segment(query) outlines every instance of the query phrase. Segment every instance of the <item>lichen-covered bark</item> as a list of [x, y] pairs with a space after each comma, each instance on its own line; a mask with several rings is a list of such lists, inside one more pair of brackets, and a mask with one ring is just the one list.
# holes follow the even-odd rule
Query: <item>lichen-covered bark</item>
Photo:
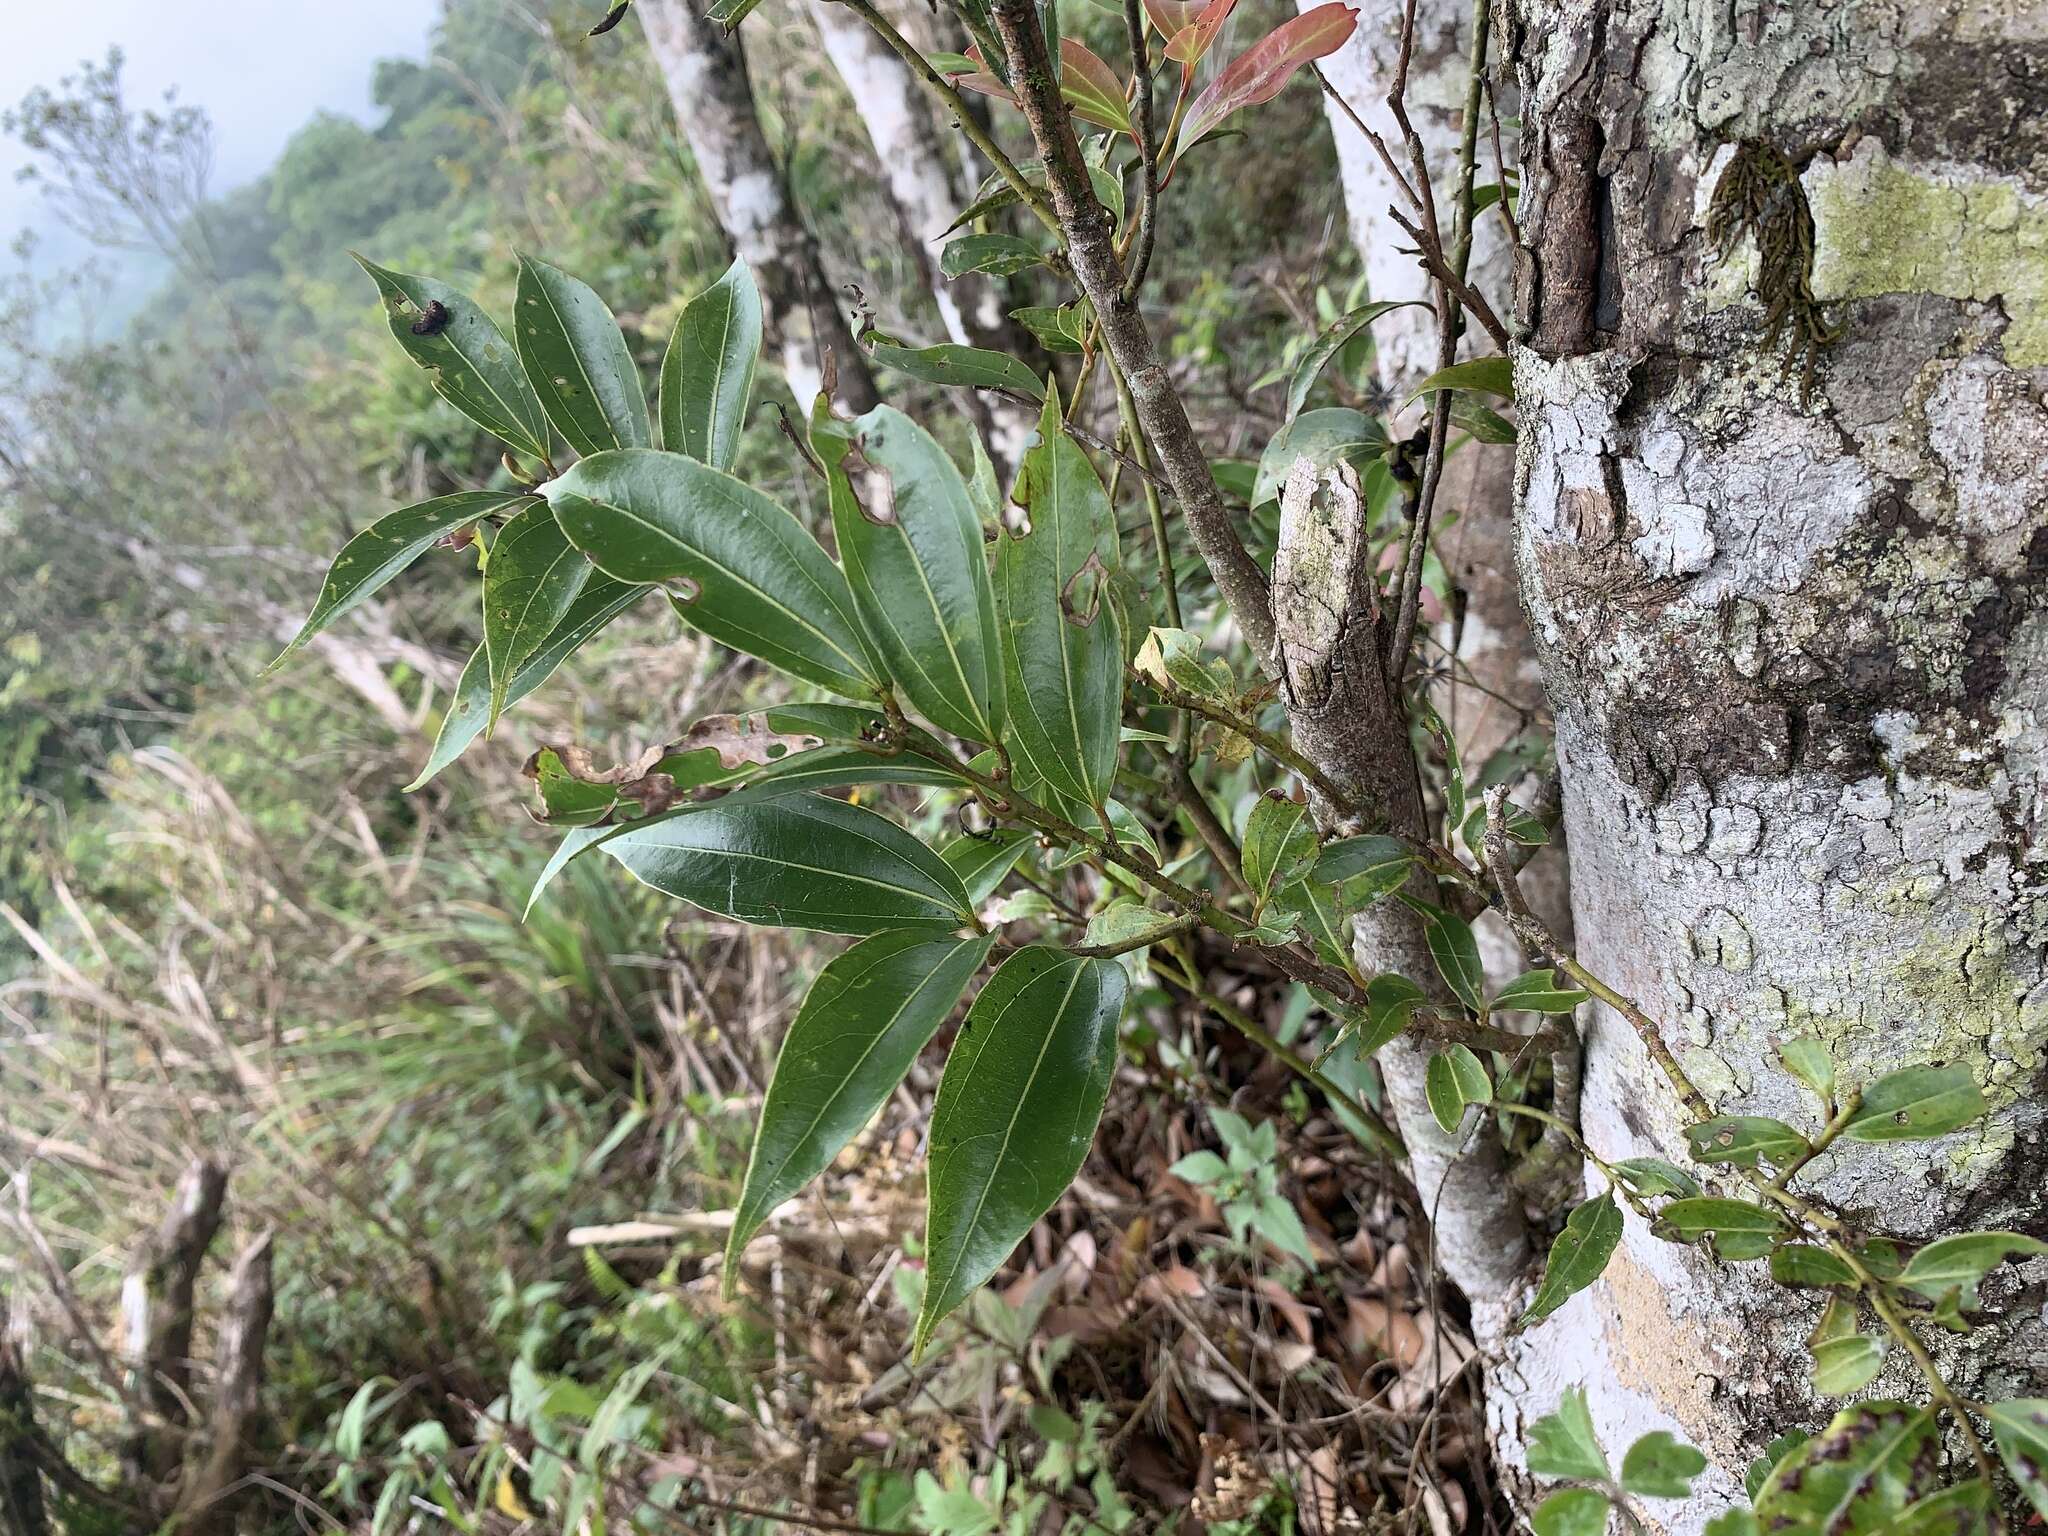
[[[1523, 96], [1519, 520], [1521, 574], [1557, 715], [1581, 956], [1658, 1018], [1684, 1067], [1721, 1110], [1814, 1120], [1773, 1049], [1796, 1033], [1824, 1040], [1852, 1082], [1904, 1064], [1967, 1061], [1994, 1105], [1989, 1122], [1932, 1144], [1848, 1148], [1816, 1164], [1817, 1188], [1860, 1224], [1919, 1239], [1968, 1225], [2048, 1232], [2043, 1076], [2048, 1004], [2040, 831], [2048, 750], [2048, 380], [2039, 328], [2043, 258], [2034, 231], [2048, 187], [2048, 50], [2039, 5], [1975, 12], [1906, 2], [1719, 9], [1663, 0], [1520, 0], [1511, 10]], [[1696, 1439], [1722, 1470], [1671, 1523], [1695, 1529], [1771, 1433], [1825, 1418], [1800, 1366], [1815, 1304], [1757, 1275], [1656, 1241], [1633, 1219], [1606, 1281], [1529, 1336], [1497, 1378], [1504, 1445], [1572, 1383], [1585, 1384], [1610, 1445], [1660, 1424]], [[1622, 1022], [1603, 1013], [1590, 1028], [1583, 1125], [1602, 1154], [1684, 1153], [1677, 1105]], [[2048, 1263], [1996, 1274], [1985, 1328], [1945, 1349], [1964, 1389], [1977, 1397], [2048, 1391]], [[1768, 189], [1755, 217], [1731, 219], [1717, 192], [1732, 168]], [[1912, 1375], [1895, 1359], [1872, 1391], [1913, 1394]]]
[[700, 13], [693, 0], [640, 0], [633, 12], [640, 18], [681, 128], [725, 234], [758, 283], [789, 387], [805, 411], [818, 391], [827, 350], [836, 365], [839, 399], [854, 411], [866, 410], [879, 401], [862, 351], [855, 345], [812, 237], [797, 212], [760, 128], [745, 60], [738, 43]]
[[[1029, 337], [1006, 313], [999, 283], [982, 274], [968, 273], [947, 281], [940, 273], [937, 240], [971, 199], [961, 160], [946, 142], [924, 87], [856, 12], [843, 5], [824, 3], [808, 7], [835, 70], [845, 84], [871, 141], [902, 230], [904, 246], [913, 258], [952, 341], [1012, 354], [1025, 350]], [[975, 391], [968, 401], [999, 465], [1015, 466], [1035, 425], [1035, 415], [1009, 402], [991, 402]]]

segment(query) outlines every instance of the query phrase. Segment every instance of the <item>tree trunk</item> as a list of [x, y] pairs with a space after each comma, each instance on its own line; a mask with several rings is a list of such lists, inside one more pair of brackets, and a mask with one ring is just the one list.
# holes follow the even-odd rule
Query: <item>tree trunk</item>
[[[1436, 548], [1456, 589], [1455, 609], [1433, 628], [1438, 651], [1423, 658], [1443, 674], [1433, 696], [1472, 773], [1549, 712], [1511, 563], [1513, 450], [1469, 440], [1447, 459], [1438, 503]], [[1321, 66], [1349, 110], [1325, 97], [1325, 111], [1336, 146], [1348, 226], [1372, 300], [1430, 299], [1430, 285], [1408, 236], [1388, 213], [1403, 200], [1384, 162], [1351, 118], [1354, 112], [1391, 145], [1399, 144], [1399, 128], [1386, 101], [1403, 25], [1403, 7], [1390, 3], [1363, 15], [1352, 38]], [[1474, 19], [1468, 0], [1417, 0], [1407, 108], [1433, 174], [1439, 210], [1454, 208]], [[1371, 324], [1379, 386], [1396, 405], [1436, 367], [1437, 325], [1429, 307], [1394, 310]], [[1503, 302], [1511, 287], [1511, 248], [1496, 210], [1476, 220], [1469, 276], [1475, 287]], [[1561, 847], [1536, 861], [1524, 876], [1524, 892], [1554, 931], [1569, 935], [1567, 876]], [[1489, 917], [1478, 924], [1489, 973], [1498, 983], [1517, 973], [1521, 953], [1503, 924]], [[1480, 123], [1475, 182], [1495, 183], [1488, 118]], [[1481, 355], [1490, 349], [1483, 334], [1468, 330], [1460, 354]], [[1394, 430], [1411, 431], [1424, 415], [1420, 405], [1402, 413]], [[1324, 0], [1296, 0], [1304, 14]]]
[[878, 402], [871, 374], [839, 308], [816, 243], [797, 212], [759, 124], [746, 65], [739, 43], [699, 13], [693, 0], [642, 0], [635, 5], [683, 132], [727, 237], [758, 283], [792, 394], [807, 413], [820, 387], [827, 352], [836, 368], [839, 401], [858, 412]]
[[[971, 199], [961, 159], [947, 143], [923, 86], [855, 11], [844, 5], [825, 3], [808, 7], [833, 66], [846, 86], [875, 151], [904, 239], [952, 341], [1015, 355], [1028, 350], [1028, 334], [1007, 317], [1000, 283], [983, 274], [969, 273], [947, 281], [940, 273], [936, 241]], [[968, 404], [999, 465], [1015, 467], [1036, 424], [1035, 415], [1010, 402], [992, 400], [970, 390]]]
[[[1922, 2], [1744, 11], [1610, 0], [1516, 0], [1512, 15], [1524, 108], [1521, 288], [1519, 563], [1558, 723], [1581, 957], [1661, 1022], [1666, 1041], [1717, 1108], [1815, 1124], [1814, 1104], [1773, 1056], [1787, 1037], [1820, 1038], [1850, 1084], [1903, 1065], [1966, 1061], [1986, 1088], [1992, 1116], [1937, 1143], [1854, 1145], [1815, 1164], [1817, 1190], [1863, 1226], [1918, 1239], [1973, 1226], [2046, 1233], [2043, 1067], [2048, 1018], [2040, 829], [2048, 748], [2048, 354], [2038, 248], [2048, 224], [2048, 63], [2035, 6], [1991, 20]], [[1570, 1385], [1583, 1385], [1610, 1448], [1653, 1426], [1690, 1436], [1718, 1465], [1672, 1528], [1695, 1530], [1773, 1433], [1825, 1419], [1800, 1363], [1817, 1304], [1758, 1273], [1655, 1240], [1634, 1217], [1605, 1280], [1524, 1339], [1493, 1394], [1505, 1448]], [[1679, 1107], [1626, 1025], [1603, 1010], [1589, 1030], [1583, 1126], [1604, 1157], [1685, 1153]], [[1979, 1398], [2048, 1391], [2048, 1262], [1996, 1271], [1984, 1291], [1991, 1322], [1940, 1347], [1962, 1391]], [[1892, 1358], [1871, 1395], [1918, 1395], [1904, 1362]]]

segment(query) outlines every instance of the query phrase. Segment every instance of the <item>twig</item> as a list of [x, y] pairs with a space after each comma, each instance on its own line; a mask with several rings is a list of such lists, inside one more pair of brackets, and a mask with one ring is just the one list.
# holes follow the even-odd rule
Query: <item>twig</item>
[[1125, 298], [1134, 301], [1144, 282], [1154, 246], [1158, 196], [1158, 145], [1155, 132], [1146, 21], [1140, 0], [1125, 0], [1124, 13], [1133, 70], [1137, 133], [1141, 165], [1141, 198], [1136, 244], [1123, 290]]

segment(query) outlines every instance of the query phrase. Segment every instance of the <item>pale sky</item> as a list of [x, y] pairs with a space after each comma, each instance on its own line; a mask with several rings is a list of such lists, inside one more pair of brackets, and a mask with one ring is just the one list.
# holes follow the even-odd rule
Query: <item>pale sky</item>
[[[101, 59], [111, 43], [126, 51], [125, 79], [130, 106], [157, 105], [165, 88], [176, 85], [182, 102], [203, 106], [215, 126], [214, 192], [225, 191], [257, 175], [272, 162], [294, 130], [321, 108], [370, 120], [372, 63], [384, 55], [424, 58], [438, 0], [105, 0], [53, 5], [37, 0], [0, 0], [7, 35], [0, 56], [0, 105], [13, 106], [35, 85], [54, 85], [84, 58]], [[14, 181], [24, 157], [12, 140], [0, 138], [0, 257], [22, 228], [51, 229], [39, 189]]]

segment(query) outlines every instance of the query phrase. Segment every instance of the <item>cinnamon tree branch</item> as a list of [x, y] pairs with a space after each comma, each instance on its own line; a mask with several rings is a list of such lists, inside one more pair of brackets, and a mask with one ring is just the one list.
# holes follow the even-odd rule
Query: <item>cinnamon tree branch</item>
[[1241, 541], [1178, 392], [1167, 373], [1134, 298], [1125, 292], [1125, 277], [1114, 251], [1110, 218], [1094, 194], [1068, 112], [1054, 75], [1033, 0], [995, 0], [991, 17], [1009, 58], [1012, 86], [1044, 162], [1053, 205], [1075, 277], [1094, 309], [1104, 345], [1128, 382], [1138, 420], [1180, 504], [1195, 541], [1253, 651], [1263, 661], [1271, 656], [1275, 635], [1268, 578]]
[[1146, 20], [1140, 0], [1125, 0], [1125, 19], [1133, 71], [1136, 123], [1141, 165], [1141, 200], [1135, 249], [1124, 289], [1125, 297], [1134, 301], [1145, 279], [1154, 245], [1158, 195], [1158, 144], [1155, 131]]

